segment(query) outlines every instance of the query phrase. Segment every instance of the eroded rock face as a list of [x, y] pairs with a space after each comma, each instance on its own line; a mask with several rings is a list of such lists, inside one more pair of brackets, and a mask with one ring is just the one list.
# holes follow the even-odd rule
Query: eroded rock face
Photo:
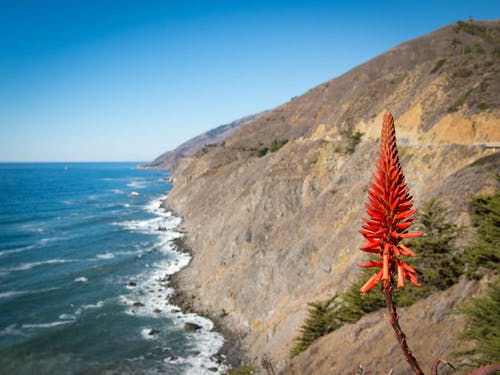
[[[479, 37], [455, 31], [452, 25], [397, 47], [367, 63], [244, 125], [222, 145], [181, 160], [174, 171], [176, 182], [166, 203], [184, 217], [183, 230], [187, 230], [187, 241], [194, 255], [191, 265], [180, 273], [177, 284], [189, 295], [195, 296], [195, 307], [220, 318], [227, 327], [240, 336], [250, 358], [269, 356], [277, 369], [287, 367], [289, 350], [305, 314], [307, 302], [325, 298], [345, 288], [354, 279], [362, 254], [358, 249], [363, 241], [359, 234], [368, 184], [375, 162], [382, 116], [389, 108], [394, 114], [402, 167], [417, 207], [435, 196], [453, 207], [452, 217], [462, 224], [468, 225], [467, 203], [472, 195], [492, 191], [499, 186], [491, 172], [500, 170], [500, 154], [497, 150], [500, 140], [500, 94], [498, 86], [500, 67], [490, 45]], [[257, 149], [270, 145], [274, 139], [288, 139], [288, 143], [276, 152], [269, 152], [263, 157], [255, 156]], [[462, 55], [453, 42], [454, 38], [464, 45], [480, 44], [487, 53]], [[443, 346], [452, 349], [455, 340], [443, 338]], [[353, 142], [357, 130], [364, 133], [359, 143]], [[496, 23], [490, 22], [488, 27], [498, 27]], [[445, 303], [444, 312], [452, 307]], [[479, 106], [477, 100], [489, 104]]]

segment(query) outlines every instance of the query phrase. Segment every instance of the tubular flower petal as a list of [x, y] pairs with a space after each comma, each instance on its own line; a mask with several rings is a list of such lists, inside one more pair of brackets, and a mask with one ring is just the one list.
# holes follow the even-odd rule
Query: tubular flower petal
[[379, 261], [371, 261], [367, 263], [358, 263], [358, 266], [361, 267], [369, 268], [372, 267], [381, 267], [381, 262]]
[[379, 273], [372, 275], [368, 281], [362, 286], [360, 290], [362, 294], [365, 294], [375, 286], [378, 284], [381, 279], [382, 273], [382, 271], [379, 272]]
[[409, 232], [408, 228], [412, 225], [416, 211], [412, 208], [412, 199], [400, 165], [395, 133], [394, 121], [391, 114], [387, 113], [384, 117], [381, 134], [379, 155], [372, 181], [369, 185], [368, 198], [366, 205], [366, 210], [368, 217], [363, 219], [364, 223], [360, 232], [367, 240], [366, 244], [361, 247], [362, 251], [381, 255], [381, 261], [374, 261], [358, 264], [362, 267], [376, 267], [380, 269], [361, 287], [361, 293], [365, 294], [382, 280], [392, 284], [397, 275], [397, 288], [403, 287], [405, 279], [416, 285], [420, 285], [416, 277], [419, 272], [402, 261], [400, 257], [416, 255], [401, 241], [405, 239], [420, 236], [422, 232]]

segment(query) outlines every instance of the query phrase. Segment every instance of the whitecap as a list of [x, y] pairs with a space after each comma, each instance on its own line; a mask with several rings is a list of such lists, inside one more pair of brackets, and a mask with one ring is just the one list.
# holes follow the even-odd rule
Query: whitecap
[[112, 253], [104, 253], [102, 254], [98, 254], [97, 253], [96, 258], [101, 259], [110, 259], [114, 258], [114, 254]]
[[70, 262], [74, 262], [77, 260], [69, 259], [50, 259], [50, 260], [34, 262], [26, 263], [21, 264], [21, 265], [9, 268], [4, 268], [0, 269], [0, 272], [5, 271], [9, 272], [16, 271], [20, 271], [29, 270], [35, 267], [42, 266], [42, 265], [61, 264]]
[[22, 332], [20, 325], [17, 323], [15, 323], [8, 326], [1, 331], [0, 332], [0, 336], [27, 336], [26, 334]]
[[141, 330], [141, 336], [146, 339], [149, 340], [159, 339], [158, 338], [158, 333], [154, 330], [151, 328], [145, 328]]
[[125, 192], [119, 189], [110, 189], [109, 191], [113, 193], [122, 195], [126, 193]]
[[49, 328], [62, 325], [68, 324], [74, 322], [71, 320], [60, 320], [62, 321], [58, 321], [46, 323], [28, 324], [23, 324], [20, 328], [26, 329], [45, 328]]
[[83, 277], [78, 277], [74, 279], [74, 282], [79, 282], [84, 283], [88, 282], [88, 279], [87, 278], [82, 276]]
[[77, 319], [75, 315], [71, 314], [61, 314], [60, 316], [59, 314], [59, 319], [66, 320], [71, 319], [69, 320], [73, 320]]
[[2, 251], [0, 251], [0, 256], [2, 256], [10, 254], [22, 252], [28, 250], [29, 250], [35, 247], [35, 245], [30, 245], [23, 247], [14, 249], [10, 249]]
[[70, 236], [61, 236], [41, 238], [41, 239], [34, 243], [23, 247], [16, 248], [0, 251], [0, 256], [27, 251], [33, 249], [41, 248], [53, 243], [61, 241], [69, 240], [74, 238], [77, 236], [72, 235]]
[[127, 184], [127, 186], [132, 188], [139, 189], [143, 189], [147, 187], [147, 183], [144, 181], [136, 180]]
[[83, 305], [80, 307], [85, 310], [89, 309], [93, 309], [100, 308], [104, 305], [104, 303], [103, 301], [99, 301], [95, 304], [91, 304]]
[[8, 298], [13, 296], [26, 294], [30, 292], [26, 291], [7, 291], [9, 292], [4, 292], [0, 293], [0, 298]]
[[55, 290], [60, 288], [56, 287], [53, 287], [51, 288], [47, 288], [31, 290], [18, 290], [2, 292], [0, 294], [0, 298], [7, 298], [19, 295], [32, 294], [42, 293], [45, 292]]

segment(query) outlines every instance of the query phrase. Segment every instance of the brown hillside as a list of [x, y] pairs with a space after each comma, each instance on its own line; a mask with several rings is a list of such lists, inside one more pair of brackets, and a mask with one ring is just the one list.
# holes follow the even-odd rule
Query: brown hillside
[[[298, 329], [304, 318], [307, 302], [324, 298], [344, 289], [355, 276], [362, 253], [357, 250], [363, 241], [359, 233], [367, 187], [374, 165], [382, 116], [388, 109], [394, 114], [402, 164], [417, 206], [434, 197], [453, 204], [453, 215], [461, 224], [468, 225], [467, 203], [472, 195], [499, 187], [491, 172], [500, 170], [500, 154], [497, 150], [500, 140], [500, 22], [454, 23], [423, 37], [407, 42], [279, 107], [244, 125], [222, 145], [181, 160], [174, 173], [176, 181], [166, 203], [183, 216], [188, 243], [195, 253], [191, 265], [178, 275], [179, 287], [193, 299], [196, 308], [216, 317], [241, 338], [241, 344], [251, 359], [268, 355], [278, 371], [289, 365], [288, 354]], [[289, 140], [281, 149], [265, 152], [274, 140]], [[437, 343], [453, 351], [454, 339], [451, 335]], [[348, 358], [337, 358], [339, 368], [345, 368]], [[357, 131], [363, 134], [358, 145]], [[381, 367], [374, 371], [386, 371]]]

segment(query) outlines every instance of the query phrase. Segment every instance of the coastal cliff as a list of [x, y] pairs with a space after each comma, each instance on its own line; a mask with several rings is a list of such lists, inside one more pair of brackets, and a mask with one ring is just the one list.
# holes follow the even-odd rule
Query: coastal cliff
[[[417, 207], [435, 197], [450, 209], [453, 220], [464, 227], [469, 227], [468, 201], [476, 194], [493, 192], [500, 187], [493, 174], [500, 170], [500, 68], [499, 47], [500, 23], [475, 21], [449, 25], [432, 33], [400, 45], [339, 77], [327, 82], [241, 126], [222, 143], [178, 160], [173, 171], [175, 183], [166, 203], [182, 216], [187, 243], [193, 252], [192, 264], [177, 275], [178, 286], [196, 309], [219, 319], [223, 325], [235, 334], [250, 360], [259, 363], [263, 357], [269, 358], [276, 371], [284, 373], [346, 373], [367, 365], [339, 350], [334, 359], [328, 357], [328, 347], [340, 345], [348, 339], [361, 345], [374, 330], [375, 321], [383, 321], [379, 312], [323, 338], [290, 363], [289, 353], [306, 313], [308, 302], [327, 298], [345, 289], [355, 279], [363, 254], [358, 250], [363, 241], [359, 234], [368, 184], [376, 161], [379, 133], [383, 115], [389, 110], [394, 114], [402, 167]], [[426, 320], [425, 330], [434, 330], [459, 301], [477, 292], [475, 283], [464, 283], [461, 287], [432, 296], [411, 308], [412, 314]], [[428, 358], [450, 355], [459, 348], [452, 334], [417, 348], [416, 355], [425, 357], [424, 366], [428, 368]], [[371, 370], [381, 372], [400, 366], [404, 361], [398, 352], [389, 364], [380, 358], [388, 354], [377, 350], [370, 354], [370, 359], [379, 364]], [[418, 330], [419, 318], [404, 323], [410, 332]], [[440, 308], [435, 319], [428, 318], [426, 310]], [[392, 336], [387, 326], [384, 335]], [[468, 241], [465, 230], [462, 241]]]

